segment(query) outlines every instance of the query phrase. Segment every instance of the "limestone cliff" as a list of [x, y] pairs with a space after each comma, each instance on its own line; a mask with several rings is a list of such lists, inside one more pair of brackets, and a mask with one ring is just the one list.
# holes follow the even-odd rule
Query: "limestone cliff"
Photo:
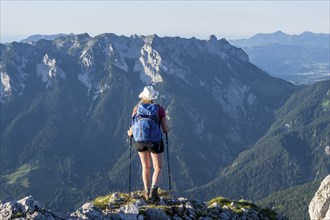
[[330, 175], [329, 175], [322, 181], [320, 186], [309, 205], [309, 213], [311, 220], [329, 220], [330, 218]]

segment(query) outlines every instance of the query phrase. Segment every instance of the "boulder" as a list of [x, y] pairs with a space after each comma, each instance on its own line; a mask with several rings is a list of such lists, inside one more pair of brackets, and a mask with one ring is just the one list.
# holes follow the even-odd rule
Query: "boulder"
[[20, 204], [19, 204], [15, 201], [8, 198], [7, 198], [0, 202], [0, 219], [7, 220], [11, 219], [15, 217], [20, 217], [22, 214], [24, 210], [24, 207]]
[[315, 194], [309, 205], [309, 213], [311, 220], [329, 220], [330, 218], [330, 175], [328, 175], [321, 183], [320, 187], [319, 188]]
[[88, 202], [89, 203], [86, 203], [80, 208], [78, 210], [71, 214], [71, 217], [81, 219], [110, 219], [110, 217], [104, 216], [102, 212], [102, 210], [97, 207], [95, 207], [92, 203]]
[[170, 219], [162, 209], [156, 208], [149, 208], [148, 210], [147, 208], [146, 215], [146, 220], [155, 220], [153, 219], [162, 220], [170, 220]]

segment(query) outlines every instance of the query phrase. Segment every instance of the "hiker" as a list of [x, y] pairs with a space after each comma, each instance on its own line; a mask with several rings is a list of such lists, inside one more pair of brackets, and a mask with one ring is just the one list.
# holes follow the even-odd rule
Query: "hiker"
[[[159, 201], [158, 190], [159, 183], [163, 164], [162, 159], [162, 154], [164, 151], [164, 145], [162, 137], [163, 135], [162, 131], [167, 134], [170, 130], [167, 125], [165, 109], [159, 105], [154, 103], [160, 93], [154, 90], [152, 86], [146, 86], [143, 91], [139, 94], [140, 102], [133, 108], [132, 117], [133, 120], [132, 125], [127, 132], [128, 136], [133, 136], [135, 141], [135, 147], [138, 152], [142, 166], [142, 176], [145, 192], [145, 199], [148, 200], [150, 199], [155, 202]], [[154, 170], [152, 177], [150, 172], [151, 164], [151, 158]]]

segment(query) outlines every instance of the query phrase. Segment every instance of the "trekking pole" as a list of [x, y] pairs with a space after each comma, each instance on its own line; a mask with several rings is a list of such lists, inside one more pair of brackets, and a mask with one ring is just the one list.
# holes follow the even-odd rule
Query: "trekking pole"
[[172, 194], [171, 185], [171, 177], [170, 168], [169, 153], [169, 148], [168, 139], [168, 135], [166, 132], [166, 137], [167, 151], [167, 158], [168, 170], [169, 184], [169, 189], [171, 194]]
[[131, 156], [132, 140], [132, 136], [130, 136], [129, 139], [129, 182], [128, 189], [130, 195], [131, 189]]

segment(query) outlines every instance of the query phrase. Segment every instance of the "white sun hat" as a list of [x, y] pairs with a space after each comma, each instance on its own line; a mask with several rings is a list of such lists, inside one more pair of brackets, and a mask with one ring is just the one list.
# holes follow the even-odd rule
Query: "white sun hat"
[[140, 93], [138, 97], [142, 99], [148, 100], [152, 100], [157, 99], [157, 98], [159, 94], [159, 92], [154, 90], [152, 86], [145, 86], [143, 91]]

